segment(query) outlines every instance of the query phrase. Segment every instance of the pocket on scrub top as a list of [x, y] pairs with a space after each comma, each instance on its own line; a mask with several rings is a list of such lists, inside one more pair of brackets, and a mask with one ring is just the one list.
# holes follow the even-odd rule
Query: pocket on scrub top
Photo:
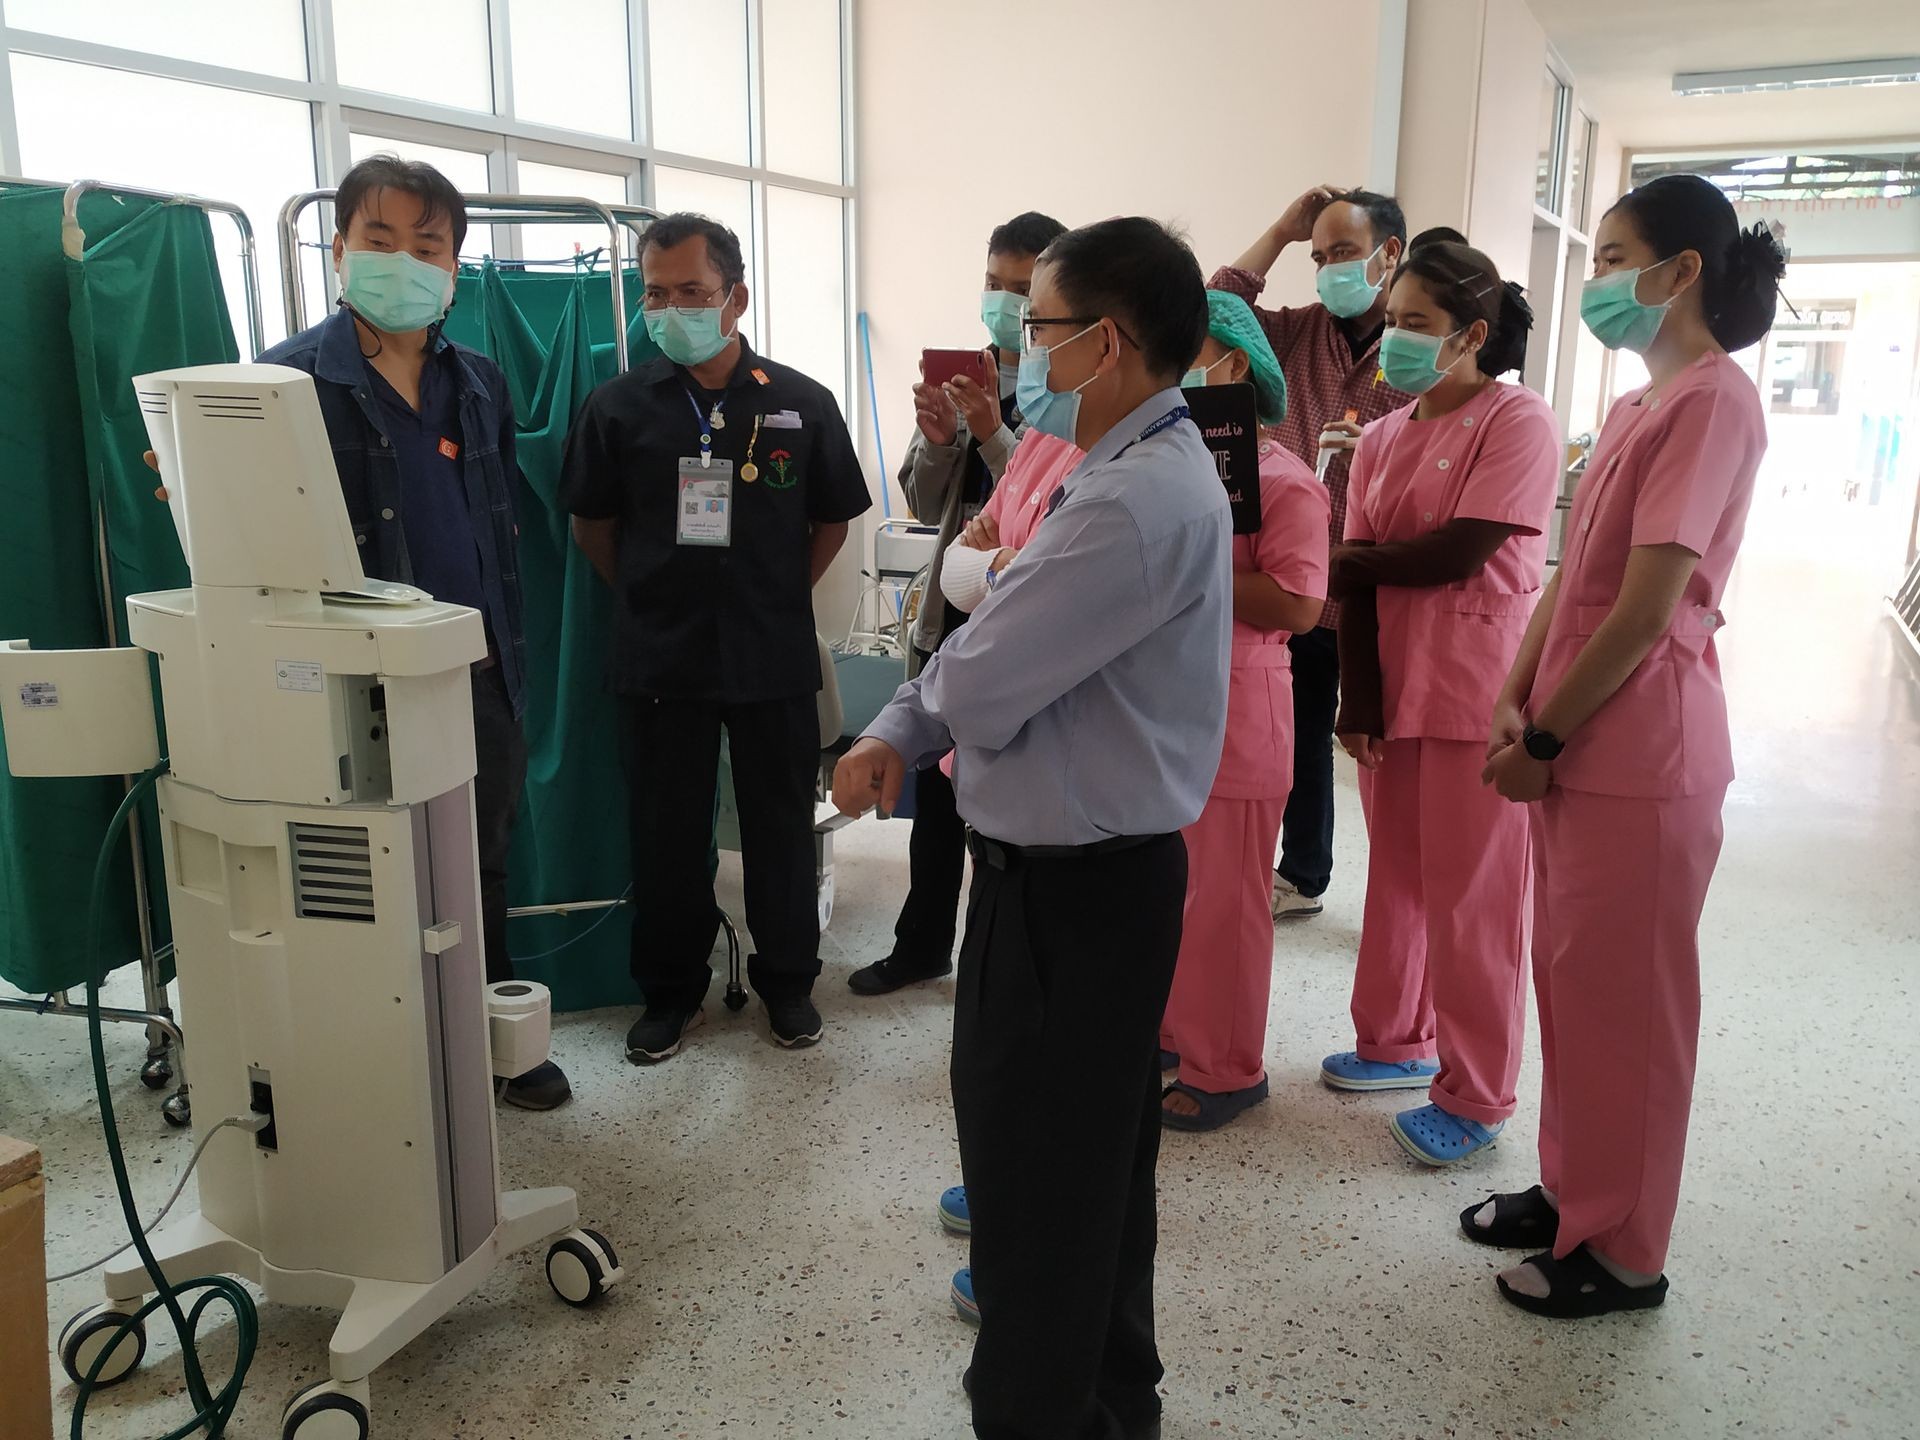
[[[1242, 663], [1242, 655], [1236, 652], [1230, 673], [1226, 729], [1220, 763], [1211, 788], [1212, 793], [1235, 799], [1278, 798], [1290, 789], [1291, 750], [1281, 742], [1289, 732], [1292, 714], [1291, 671], [1283, 664]], [[1274, 647], [1284, 656], [1284, 647]]]
[[1410, 668], [1415, 669], [1395, 713], [1395, 737], [1413, 735], [1469, 741], [1485, 740], [1496, 698], [1513, 664], [1538, 593], [1439, 591], [1428, 605]]
[[[1633, 673], [1575, 734], [1555, 768], [1555, 781], [1568, 787], [1606, 793], [1637, 795], [1674, 793], [1683, 776], [1685, 755], [1680, 664], [1685, 660], [1671, 635], [1661, 637]], [[1607, 610], [1593, 611], [1598, 618], [1586, 624], [1587, 608], [1576, 613], [1575, 646], [1583, 647]]]

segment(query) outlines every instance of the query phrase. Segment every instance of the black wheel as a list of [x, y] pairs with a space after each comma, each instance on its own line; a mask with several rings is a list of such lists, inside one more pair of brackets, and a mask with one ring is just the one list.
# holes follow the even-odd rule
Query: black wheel
[[561, 1299], [574, 1308], [587, 1308], [601, 1299], [606, 1292], [606, 1268], [600, 1255], [582, 1239], [569, 1235], [553, 1242], [547, 1254], [546, 1271], [550, 1285]]
[[147, 1343], [144, 1322], [138, 1322], [123, 1330], [128, 1317], [103, 1305], [97, 1305], [81, 1312], [70, 1320], [61, 1333], [58, 1348], [63, 1369], [74, 1384], [82, 1384], [103, 1350], [112, 1350], [93, 1383], [96, 1389], [118, 1384], [134, 1371], [143, 1360]]
[[165, 1053], [149, 1059], [140, 1072], [141, 1083], [150, 1090], [160, 1090], [166, 1088], [171, 1082], [174, 1076], [174, 1070], [169, 1057]]
[[620, 1263], [615, 1248], [600, 1231], [585, 1227], [581, 1227], [581, 1233], [589, 1237], [597, 1244], [604, 1254], [605, 1260], [608, 1265], [617, 1269]]
[[370, 1432], [370, 1414], [366, 1405], [353, 1396], [343, 1393], [330, 1381], [323, 1381], [295, 1393], [283, 1411], [282, 1440], [366, 1440]]
[[736, 1013], [744, 1009], [748, 1002], [748, 997], [743, 985], [736, 982], [730, 982], [726, 989], [724, 997], [724, 1004], [729, 1011]]
[[168, 1125], [176, 1129], [186, 1129], [191, 1123], [191, 1102], [184, 1088], [167, 1099], [163, 1104], [162, 1110], [163, 1118]]

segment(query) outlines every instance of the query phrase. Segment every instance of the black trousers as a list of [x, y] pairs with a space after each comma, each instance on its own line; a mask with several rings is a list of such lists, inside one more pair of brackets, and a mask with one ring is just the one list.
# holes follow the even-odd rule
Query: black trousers
[[721, 730], [726, 730], [741, 832], [747, 923], [756, 947], [747, 967], [751, 986], [766, 1000], [809, 994], [820, 967], [813, 817], [820, 744], [815, 695], [743, 704], [632, 698], [626, 705], [626, 746], [635, 912], [631, 954], [632, 975], [650, 1007], [694, 1008], [701, 1003], [712, 979], [708, 961], [720, 928], [710, 864]]
[[1320, 626], [1289, 639], [1294, 703], [1294, 751], [1293, 784], [1283, 816], [1281, 855], [1276, 871], [1304, 896], [1318, 897], [1327, 890], [1332, 875], [1334, 826], [1334, 778], [1332, 740], [1339, 695], [1337, 631], [1332, 627]]
[[[964, 876], [966, 834], [950, 779], [933, 765], [915, 775], [915, 813], [911, 824], [909, 858], [909, 891], [897, 919], [894, 955], [909, 964], [930, 967], [946, 963], [953, 954], [961, 887]], [[921, 652], [923, 666], [928, 656]]]
[[1185, 842], [1176, 834], [1096, 857], [996, 863], [977, 855], [957, 988], [952, 1081], [962, 1167], [972, 1221], [971, 1266], [982, 1320], [972, 1364], [973, 1430], [984, 1440], [1110, 1440], [1158, 1415], [1161, 1368], [1154, 1337], [1152, 1287], [1157, 1232], [1155, 1174], [1161, 1132], [1157, 1034], [1179, 951], [1187, 870]]
[[480, 897], [487, 981], [493, 984], [514, 978], [507, 939], [508, 859], [512, 831], [518, 815], [527, 774], [528, 754], [523, 728], [514, 715], [502, 670], [497, 666], [475, 670], [472, 677], [474, 726], [477, 768], [474, 783], [475, 818], [481, 893]]

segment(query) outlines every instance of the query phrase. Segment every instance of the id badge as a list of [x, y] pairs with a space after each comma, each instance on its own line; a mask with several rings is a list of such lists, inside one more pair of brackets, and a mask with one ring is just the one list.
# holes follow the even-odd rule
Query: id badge
[[709, 465], [696, 456], [678, 461], [677, 544], [725, 548], [731, 544], [731, 515], [733, 484], [733, 466], [730, 460], [713, 459]]

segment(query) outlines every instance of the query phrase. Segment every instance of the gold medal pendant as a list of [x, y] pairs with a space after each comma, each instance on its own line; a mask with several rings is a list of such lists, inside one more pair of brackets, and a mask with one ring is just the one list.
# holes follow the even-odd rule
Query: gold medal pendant
[[751, 484], [758, 479], [759, 473], [757, 466], [750, 461], [741, 466], [739, 473], [740, 479], [745, 483]]

